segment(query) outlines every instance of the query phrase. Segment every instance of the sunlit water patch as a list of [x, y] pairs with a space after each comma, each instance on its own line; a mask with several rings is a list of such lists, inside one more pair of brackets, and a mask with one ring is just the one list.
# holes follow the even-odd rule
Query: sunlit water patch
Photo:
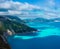
[[41, 37], [45, 37], [49, 36], [54, 35], [60, 36], [60, 29], [56, 28], [47, 28], [49, 29], [45, 29], [39, 32], [38, 31], [36, 36], [19, 36], [17, 35], [13, 37], [15, 38], [27, 39], [28, 39]]
[[45, 37], [49, 36], [54, 35], [60, 36], [60, 29], [54, 26], [50, 25], [43, 24], [39, 23], [39, 24], [32, 23], [28, 23], [29, 26], [37, 29], [41, 31], [37, 32], [37, 35], [35, 36], [21, 36], [15, 35], [14, 38], [17, 38], [26, 39], [36, 38], [41, 37], [39, 38], [44, 37]]

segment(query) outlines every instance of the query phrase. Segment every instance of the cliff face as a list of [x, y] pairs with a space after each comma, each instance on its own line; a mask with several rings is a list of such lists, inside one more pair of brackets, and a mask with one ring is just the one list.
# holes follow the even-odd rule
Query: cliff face
[[11, 49], [10, 46], [7, 41], [3, 34], [8, 32], [6, 32], [7, 28], [6, 30], [6, 25], [3, 23], [7, 20], [2, 16], [0, 16], [0, 49]]
[[[7, 34], [7, 35], [12, 35], [16, 33], [21, 33], [22, 34], [22, 33], [31, 33], [32, 32], [33, 33], [34, 31], [38, 31], [37, 30], [26, 25], [21, 19], [18, 18], [18, 17], [14, 17], [14, 16], [7, 16], [7, 15], [2, 16], [4, 15], [0, 16], [0, 49], [11, 49], [6, 39], [4, 36], [4, 34]], [[6, 42], [5, 41], [6, 41]], [[7, 43], [6, 43], [7, 42]]]
[[5, 37], [1, 36], [0, 37], [0, 49], [11, 49], [10, 45], [7, 43], [6, 39], [2, 39]]
[[[0, 22], [2, 22], [5, 28], [5, 30], [9, 29], [11, 31], [17, 33], [26, 33], [30, 32], [37, 31], [37, 30], [26, 25], [22, 20], [15, 16], [8, 16], [4, 15], [6, 16], [0, 16]], [[2, 27], [3, 29], [3, 26]]]

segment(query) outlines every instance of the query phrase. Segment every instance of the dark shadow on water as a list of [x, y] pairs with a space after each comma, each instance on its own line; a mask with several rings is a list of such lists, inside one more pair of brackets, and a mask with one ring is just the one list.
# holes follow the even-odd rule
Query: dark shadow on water
[[49, 37], [38, 38], [26, 39], [28, 40], [18, 38], [14, 39], [13, 37], [8, 39], [9, 42], [12, 48], [13, 49], [60, 49], [60, 36], [47, 36]]

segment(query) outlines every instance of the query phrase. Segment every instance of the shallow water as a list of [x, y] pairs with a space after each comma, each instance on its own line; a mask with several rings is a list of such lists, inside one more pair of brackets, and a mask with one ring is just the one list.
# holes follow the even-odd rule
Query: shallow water
[[59, 48], [60, 49], [60, 27], [55, 27], [59, 25], [58, 23], [57, 25], [51, 24], [46, 24], [42, 23], [44, 24], [40, 23], [38, 24], [32, 23], [27, 23], [28, 26], [29, 24], [29, 26], [37, 29], [41, 31], [35, 33], [37, 33], [34, 37], [31, 33], [32, 36], [22, 35], [23, 36], [18, 35], [14, 35], [14, 36], [8, 38], [8, 41], [12, 48], [13, 49], [58, 49]]

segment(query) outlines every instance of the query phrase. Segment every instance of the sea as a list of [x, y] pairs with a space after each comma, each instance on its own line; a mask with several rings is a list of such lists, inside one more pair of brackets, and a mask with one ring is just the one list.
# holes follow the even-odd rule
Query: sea
[[9, 37], [8, 38], [8, 42], [10, 45], [11, 49], [60, 49], [60, 22], [42, 22], [44, 23], [38, 22], [29, 22], [25, 24], [27, 25], [38, 30], [37, 32], [33, 33], [29, 34], [31, 35], [27, 34], [28, 35], [24, 34], [26, 35], [16, 35]]

